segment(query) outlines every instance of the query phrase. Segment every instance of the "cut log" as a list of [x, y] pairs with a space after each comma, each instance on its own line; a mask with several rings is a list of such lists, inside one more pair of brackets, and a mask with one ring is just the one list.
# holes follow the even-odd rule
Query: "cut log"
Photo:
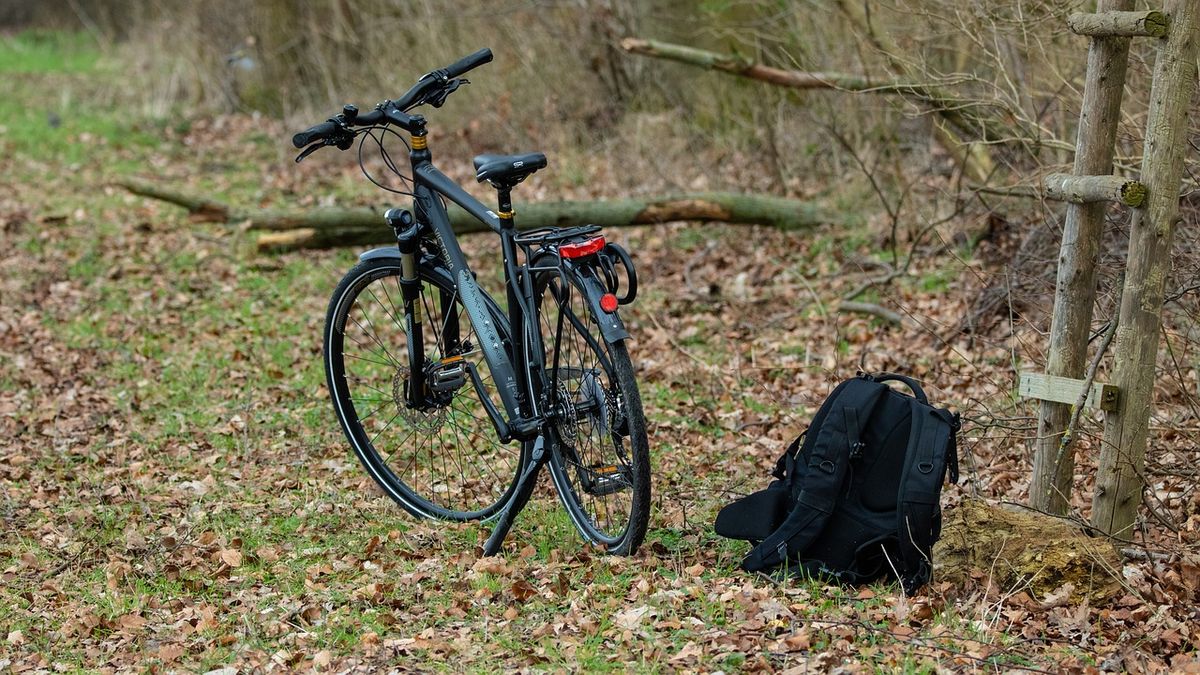
[[[812, 203], [777, 196], [718, 192], [701, 192], [637, 199], [530, 203], [517, 207], [516, 221], [520, 230], [552, 226], [568, 226], [592, 223], [609, 228], [694, 220], [768, 226], [786, 230], [810, 228], [833, 220]], [[248, 229], [266, 231], [259, 239], [259, 249], [281, 250], [389, 243], [394, 242], [394, 235], [382, 218], [382, 209], [321, 207], [305, 210], [253, 210], [237, 209], [217, 201], [176, 192], [140, 180], [121, 180], [117, 184], [134, 193], [178, 205], [211, 220], [248, 223]], [[453, 230], [459, 234], [490, 231], [488, 227], [452, 204], [448, 211]]]
[[1167, 15], [1158, 11], [1108, 11], [1096, 13], [1079, 13], [1070, 15], [1067, 21], [1069, 28], [1078, 35], [1097, 37], [1164, 37], [1169, 29], [1170, 21]]
[[1047, 198], [1079, 204], [1113, 201], [1132, 207], [1139, 207], [1144, 203], [1146, 195], [1146, 187], [1138, 181], [1112, 175], [1076, 176], [1061, 174], [1051, 174], [1046, 176], [1043, 182]]
[[[624, 199], [604, 201], [570, 201], [527, 204], [516, 209], [516, 222], [519, 229], [526, 230], [552, 226], [562, 227], [587, 224], [594, 224], [610, 228], [684, 221], [706, 221], [745, 225], [765, 225], [787, 230], [807, 228], [831, 221], [819, 209], [808, 203], [772, 196], [711, 192], [675, 195], [648, 199]], [[274, 251], [392, 243], [395, 236], [383, 222], [379, 212], [366, 209], [319, 209], [306, 213], [270, 214], [250, 219], [250, 229], [285, 231], [259, 236], [258, 249]], [[488, 227], [452, 204], [448, 211], [452, 227], [457, 234], [491, 231]]]

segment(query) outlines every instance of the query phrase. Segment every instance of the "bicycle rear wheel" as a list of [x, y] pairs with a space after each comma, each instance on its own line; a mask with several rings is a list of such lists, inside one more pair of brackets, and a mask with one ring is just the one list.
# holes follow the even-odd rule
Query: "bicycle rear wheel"
[[[358, 264], [341, 280], [329, 304], [325, 330], [325, 363], [328, 386], [342, 430], [368, 473], [389, 496], [414, 515], [451, 520], [471, 520], [489, 517], [498, 511], [509, 498], [529, 452], [523, 444], [502, 445], [472, 383], [468, 369], [475, 368], [488, 395], [495, 399], [495, 385], [479, 350], [479, 343], [448, 270], [423, 261], [419, 268], [423, 345], [427, 368], [455, 369], [438, 373], [447, 384], [438, 402], [421, 411], [408, 406], [404, 396], [409, 383], [409, 347], [400, 284], [401, 262], [397, 259], [372, 259]], [[506, 323], [497, 319], [495, 326], [507, 342]], [[503, 316], [493, 302], [489, 305], [494, 317]]]
[[633, 554], [644, 538], [648, 524], [651, 488], [650, 465], [644, 415], [630, 357], [623, 341], [608, 343], [601, 334], [595, 313], [584, 295], [584, 270], [567, 272], [567, 283], [556, 273], [543, 275], [538, 286], [539, 322], [546, 348], [546, 382], [553, 390], [547, 398], [557, 408], [558, 422], [551, 427], [550, 467], [556, 490], [579, 533], [587, 540], [602, 546], [610, 553], [621, 555]]

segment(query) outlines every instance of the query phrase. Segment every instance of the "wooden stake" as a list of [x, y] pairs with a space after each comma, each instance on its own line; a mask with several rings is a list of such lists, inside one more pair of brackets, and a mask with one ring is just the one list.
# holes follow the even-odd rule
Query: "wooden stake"
[[1117, 331], [1113, 382], [1120, 390], [1117, 412], [1107, 415], [1093, 502], [1092, 523], [1096, 528], [1120, 539], [1132, 539], [1133, 526], [1144, 484], [1143, 475], [1166, 280], [1171, 272], [1171, 244], [1179, 208], [1179, 197], [1187, 144], [1189, 106], [1197, 83], [1197, 55], [1200, 38], [1200, 5], [1196, 0], [1174, 0], [1171, 8], [1172, 24], [1168, 38], [1162, 44], [1155, 64], [1142, 167], [1142, 179], [1150, 191], [1145, 209], [1132, 212], [1128, 262]]
[[[1105, 204], [1101, 203], [1068, 204], [1063, 230], [1046, 371], [1048, 375], [1079, 379], [1083, 377], [1087, 359], [1088, 333], [1092, 317], [1096, 281], [1095, 264], [1103, 229]], [[1078, 129], [1077, 149], [1073, 172], [1077, 176], [1110, 175], [1128, 58], [1129, 38], [1092, 40], [1089, 48], [1086, 79]], [[1066, 514], [1073, 486], [1075, 451], [1060, 452], [1061, 438], [1069, 423], [1071, 412], [1069, 404], [1045, 401], [1041, 404], [1029, 499], [1033, 507], [1053, 514]], [[1103, 11], [1132, 9], [1133, 0], [1101, 0], [1099, 9]]]

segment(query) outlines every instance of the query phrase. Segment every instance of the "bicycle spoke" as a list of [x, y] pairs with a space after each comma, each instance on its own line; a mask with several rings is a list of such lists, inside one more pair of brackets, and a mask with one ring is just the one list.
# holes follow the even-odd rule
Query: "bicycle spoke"
[[[379, 338], [372, 332], [368, 334], [379, 346], [383, 351], [385, 356], [390, 360], [393, 365], [400, 367], [404, 364], [394, 357], [393, 357]], [[355, 319], [355, 323], [366, 333], [366, 329]], [[371, 324], [369, 315], [364, 311], [364, 317]]]
[[[405, 326], [405, 322], [399, 318], [402, 313], [393, 300], [387, 288], [387, 284], [381, 284], [380, 287], [388, 301], [388, 305], [392, 311], [388, 312], [388, 307], [385, 307], [385, 311], [391, 316], [395, 325], [403, 330]], [[403, 297], [402, 290], [400, 296], [402, 300], [401, 307], [403, 306]], [[397, 283], [399, 289], [399, 277], [397, 277]]]
[[[434, 508], [459, 515], [501, 505], [518, 472], [521, 455], [520, 447], [509, 448], [496, 440], [493, 422], [483, 409], [471, 382], [442, 402], [431, 401], [426, 411], [403, 407], [382, 415], [395, 401], [396, 389], [409, 374], [406, 368], [407, 338], [400, 301], [403, 293], [395, 267], [392, 273], [369, 282], [339, 321], [352, 330], [341, 330], [343, 375], [340, 379], [352, 392], [344, 399], [365, 410], [356, 423], [381, 469], [374, 476], [390, 481], [396, 490]], [[423, 280], [424, 287], [417, 300], [425, 317], [424, 350], [433, 364], [449, 353], [446, 346], [478, 342], [457, 290], [450, 284], [435, 286]], [[495, 392], [496, 385], [477, 345], [461, 355], [475, 366], [484, 392]], [[452, 333], [456, 316], [460, 330]]]
[[378, 361], [371, 359], [366, 358], [351, 354], [343, 354], [343, 356], [359, 360], [377, 364], [392, 368], [394, 367], [394, 364]]

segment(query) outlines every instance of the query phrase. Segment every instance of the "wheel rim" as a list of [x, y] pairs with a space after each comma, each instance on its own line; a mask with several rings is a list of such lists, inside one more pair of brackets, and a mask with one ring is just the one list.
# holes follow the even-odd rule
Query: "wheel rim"
[[[510, 495], [521, 461], [520, 445], [501, 445], [469, 378], [444, 396], [444, 401], [425, 410], [414, 410], [406, 406], [404, 392], [410, 378], [398, 266], [368, 269], [348, 286], [337, 303], [333, 324], [326, 330], [332, 394], [344, 431], [369, 472], [391, 497], [420, 515], [459, 520], [487, 517], [500, 508]], [[464, 310], [447, 279], [437, 286], [424, 277], [420, 302], [423, 318], [424, 352], [433, 363], [456, 351], [443, 334], [455, 318], [459, 321], [461, 340], [471, 343], [463, 361], [476, 368], [486, 392], [496, 391]]]

